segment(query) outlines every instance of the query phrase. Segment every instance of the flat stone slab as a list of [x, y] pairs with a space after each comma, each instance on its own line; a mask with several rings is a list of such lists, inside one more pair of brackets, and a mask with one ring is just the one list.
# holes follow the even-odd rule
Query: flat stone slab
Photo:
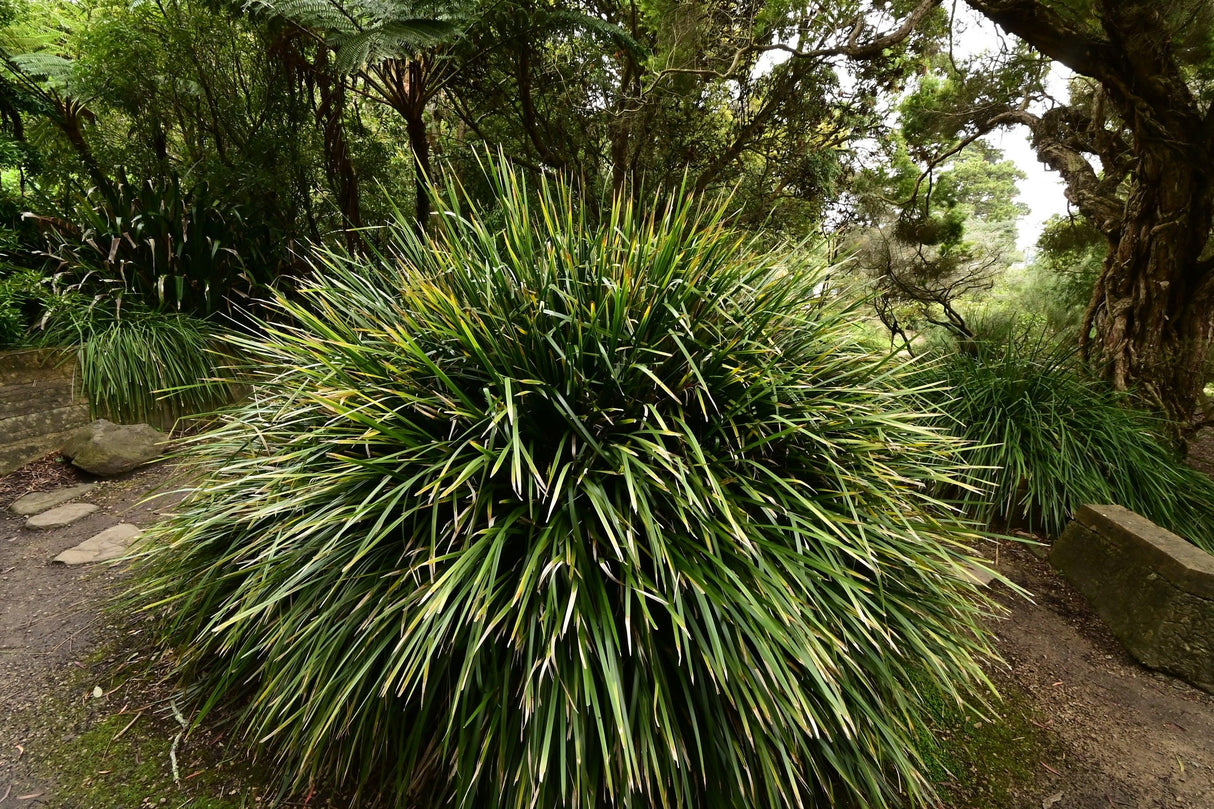
[[76, 546], [64, 551], [54, 558], [54, 562], [66, 565], [75, 565], [108, 561], [122, 556], [134, 540], [143, 534], [137, 526], [127, 523], [122, 523], [104, 530]]
[[1119, 505], [1084, 505], [1051, 550], [1051, 561], [1090, 603], [1130, 654], [1147, 666], [1173, 675], [1214, 694], [1214, 556]]
[[28, 493], [17, 500], [10, 506], [10, 510], [17, 515], [26, 516], [38, 514], [54, 507], [78, 498], [94, 488], [96, 484], [81, 484], [75, 486], [46, 491]]
[[30, 517], [25, 524], [25, 528], [46, 529], [60, 527], [68, 525], [97, 511], [99, 506], [87, 503], [67, 503]]

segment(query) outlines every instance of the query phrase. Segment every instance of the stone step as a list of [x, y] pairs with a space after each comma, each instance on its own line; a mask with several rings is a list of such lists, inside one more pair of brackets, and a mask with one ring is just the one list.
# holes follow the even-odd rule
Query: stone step
[[97, 511], [99, 506], [87, 503], [67, 503], [30, 517], [25, 524], [25, 528], [40, 529], [47, 529], [65, 526], [75, 522]]
[[80, 484], [75, 486], [39, 492], [31, 492], [21, 497], [10, 505], [10, 510], [17, 515], [26, 516], [35, 515], [80, 497], [95, 487], [96, 484]]
[[133, 541], [143, 534], [135, 524], [122, 523], [104, 530], [76, 546], [62, 552], [53, 559], [54, 562], [71, 566], [75, 565], [108, 561], [122, 556]]

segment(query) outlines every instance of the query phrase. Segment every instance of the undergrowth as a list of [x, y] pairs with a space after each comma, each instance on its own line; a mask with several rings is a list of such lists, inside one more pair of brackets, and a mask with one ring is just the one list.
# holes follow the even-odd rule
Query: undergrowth
[[1170, 442], [1168, 425], [1161, 419], [1134, 406], [1130, 396], [1113, 392], [1103, 382], [1087, 377], [1071, 349], [1039, 334], [1016, 330], [938, 350], [920, 372], [934, 405], [942, 412], [941, 426], [973, 444], [971, 462], [990, 471], [993, 490], [958, 490], [966, 510], [993, 525], [1024, 525], [1057, 536], [1080, 505], [1087, 503], [1124, 505], [1208, 551], [1214, 551], [1214, 480], [1184, 464]]

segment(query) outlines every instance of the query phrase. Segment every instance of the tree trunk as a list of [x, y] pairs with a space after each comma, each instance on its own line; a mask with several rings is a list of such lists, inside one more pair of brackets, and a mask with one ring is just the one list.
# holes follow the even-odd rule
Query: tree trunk
[[1210, 235], [1214, 206], [1214, 183], [1206, 167], [1211, 161], [1166, 145], [1141, 147], [1120, 228], [1089, 303], [1082, 340], [1084, 353], [1119, 390], [1135, 389], [1180, 422], [1187, 422], [1196, 413], [1205, 382], [1214, 333], [1214, 279], [1202, 254]]
[[110, 179], [101, 168], [84, 134], [82, 124], [85, 114], [83, 106], [69, 100], [65, 100], [55, 97], [56, 107], [52, 119], [76, 152], [98, 189], [111, 205], [118, 207], [118, 195]]
[[428, 99], [426, 82], [427, 65], [420, 59], [413, 59], [405, 63], [395, 59], [384, 75], [392, 76], [392, 93], [388, 103], [405, 119], [408, 140], [414, 159], [415, 187], [415, 225], [419, 233], [424, 234], [427, 229], [431, 211], [430, 188], [432, 172], [428, 131], [424, 114]]
[[431, 211], [429, 188], [431, 169], [429, 154], [429, 145], [427, 129], [422, 111], [418, 109], [417, 114], [406, 116], [406, 126], [411, 149], [415, 158], [415, 220], [418, 231], [422, 234], [426, 233]]
[[314, 114], [323, 131], [326, 176], [333, 190], [348, 233], [347, 240], [352, 248], [358, 243], [357, 236], [350, 231], [362, 226], [359, 182], [351, 158], [347, 141], [344, 133], [345, 87], [341, 80], [330, 72], [327, 48], [319, 48], [314, 67], [314, 74], [320, 98]]

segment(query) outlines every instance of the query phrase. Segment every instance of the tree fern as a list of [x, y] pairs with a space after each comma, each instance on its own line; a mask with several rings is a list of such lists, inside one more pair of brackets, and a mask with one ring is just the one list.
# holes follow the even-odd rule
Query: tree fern
[[392, 59], [407, 59], [426, 49], [446, 42], [457, 36], [467, 22], [471, 4], [466, 2], [440, 4], [421, 2], [377, 2], [373, 0], [253, 0], [245, 5], [251, 10], [282, 19], [312, 32], [335, 52], [337, 72], [348, 76], [364, 68]]

